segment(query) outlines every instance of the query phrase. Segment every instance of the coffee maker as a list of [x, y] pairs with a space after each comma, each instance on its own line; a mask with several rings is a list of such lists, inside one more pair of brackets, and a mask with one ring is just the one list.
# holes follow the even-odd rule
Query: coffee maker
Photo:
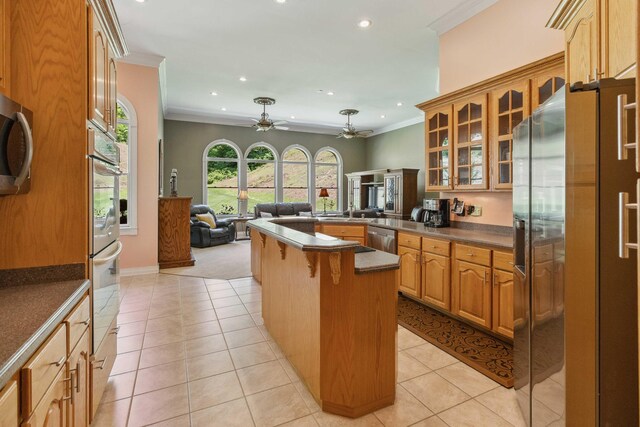
[[450, 203], [449, 199], [424, 199], [423, 206], [425, 210], [424, 221], [425, 226], [437, 228], [448, 227], [450, 226]]

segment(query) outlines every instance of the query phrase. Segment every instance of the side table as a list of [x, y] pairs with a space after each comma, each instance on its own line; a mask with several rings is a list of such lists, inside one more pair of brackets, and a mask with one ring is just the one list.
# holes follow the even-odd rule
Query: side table
[[[250, 240], [250, 237], [248, 233], [247, 221], [255, 219], [252, 217], [238, 217], [236, 218], [231, 218], [232, 222], [236, 225], [236, 231], [235, 229], [236, 237], [235, 241]], [[242, 231], [244, 231], [244, 237], [238, 237], [238, 233], [240, 230], [240, 225], [242, 225]]]

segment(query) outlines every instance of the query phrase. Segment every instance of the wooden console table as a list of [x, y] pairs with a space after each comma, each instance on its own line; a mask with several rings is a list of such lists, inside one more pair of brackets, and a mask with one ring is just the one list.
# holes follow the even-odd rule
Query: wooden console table
[[160, 197], [158, 205], [158, 260], [160, 269], [190, 266], [195, 265], [195, 260], [192, 255], [190, 243], [190, 209], [192, 197]]

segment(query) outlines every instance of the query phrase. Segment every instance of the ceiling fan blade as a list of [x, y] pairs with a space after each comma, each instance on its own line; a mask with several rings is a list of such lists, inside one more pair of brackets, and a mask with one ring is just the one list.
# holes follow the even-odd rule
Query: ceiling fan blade
[[283, 126], [275, 126], [274, 124], [274, 128], [280, 130], [289, 130], [289, 127]]
[[259, 120], [254, 118], [248, 118], [251, 120], [257, 123], [259, 122]]
[[336, 138], [344, 138], [344, 133], [340, 133]]
[[361, 131], [357, 131], [356, 134], [358, 136], [367, 136], [373, 133], [373, 130], [363, 130]]
[[284, 120], [279, 121], [273, 122], [273, 125], [283, 125], [288, 123], [288, 121]]

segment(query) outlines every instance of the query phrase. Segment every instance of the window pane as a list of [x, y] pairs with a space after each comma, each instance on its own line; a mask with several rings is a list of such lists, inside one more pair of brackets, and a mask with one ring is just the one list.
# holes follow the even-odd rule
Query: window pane
[[248, 201], [248, 211], [252, 212], [255, 205], [259, 203], [275, 203], [275, 163], [256, 163], [248, 162], [247, 184], [249, 200]]
[[288, 150], [283, 156], [283, 161], [284, 161], [307, 162], [308, 160], [307, 156], [302, 150], [295, 148], [292, 149]]
[[337, 158], [335, 154], [330, 151], [326, 150], [323, 150], [317, 154], [316, 162], [319, 163], [337, 163]]
[[334, 211], [338, 209], [338, 169], [337, 165], [316, 165], [316, 183], [315, 187], [316, 207], [317, 212], [325, 208], [323, 199], [319, 197], [321, 187], [328, 190], [329, 197], [326, 198], [326, 203], [327, 211]]
[[128, 175], [124, 174], [119, 177], [120, 216], [120, 224], [124, 225], [128, 224]]
[[283, 202], [308, 202], [308, 169], [307, 164], [291, 164], [283, 163]]
[[208, 187], [208, 205], [218, 214], [229, 214], [238, 213], [238, 166], [237, 162], [208, 162], [207, 189]]
[[120, 225], [128, 225], [128, 212], [129, 208], [128, 189], [128, 175], [130, 171], [129, 166], [129, 132], [128, 113], [121, 105], [117, 104], [116, 109], [118, 122], [116, 125], [116, 145], [119, 151], [120, 161], [119, 166], [122, 173], [119, 179], [120, 207], [121, 212], [120, 217]]
[[219, 144], [210, 148], [210, 149], [207, 155], [208, 157], [217, 158], [237, 158], [238, 156], [236, 151], [231, 146], [224, 144]]
[[274, 160], [275, 160], [274, 154], [269, 148], [260, 146], [252, 149], [247, 156], [247, 159]]

